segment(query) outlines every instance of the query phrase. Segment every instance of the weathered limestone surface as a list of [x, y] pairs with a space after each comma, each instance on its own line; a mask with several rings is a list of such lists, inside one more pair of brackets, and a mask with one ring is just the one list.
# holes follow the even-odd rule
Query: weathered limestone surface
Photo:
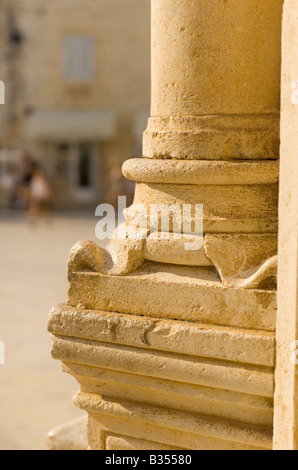
[[69, 293], [69, 303], [73, 306], [125, 313], [129, 313], [161, 318], [175, 319], [228, 326], [232, 326], [269, 331], [275, 331], [276, 313], [276, 293], [270, 290], [240, 289], [236, 291], [232, 288], [223, 286], [215, 272], [207, 269], [174, 266], [161, 264], [145, 263], [142, 268], [129, 275], [116, 277], [87, 272], [75, 272], [71, 277]]
[[[276, 310], [277, 238], [281, 18], [282, 0], [152, 0], [152, 116], [144, 136], [144, 158], [127, 162], [123, 169], [125, 175], [137, 183], [134, 203], [126, 212], [127, 226], [118, 228], [126, 234], [122, 240], [114, 240], [106, 251], [87, 241], [80, 242], [71, 250], [68, 272], [70, 286], [67, 305], [60, 305], [51, 311], [49, 330], [53, 335], [53, 357], [62, 361], [64, 370], [77, 378], [81, 388], [75, 399], [75, 404], [88, 413], [88, 440], [90, 449], [220, 449], [241, 450], [272, 449]], [[190, 227], [181, 240], [176, 238], [183, 205], [191, 207], [186, 219]], [[171, 207], [167, 230], [160, 215], [152, 222], [153, 204]], [[196, 204], [203, 204], [203, 234], [196, 227]], [[197, 249], [191, 252], [185, 248], [185, 242], [197, 242]]]
[[298, 111], [297, 97], [297, 93], [293, 96], [298, 84], [293, 87], [293, 82], [298, 80], [297, 50], [298, 46], [298, 4], [293, 0], [286, 0], [284, 7], [283, 34], [282, 100], [281, 127], [281, 180], [280, 203], [279, 246], [279, 275], [277, 331], [277, 359], [275, 404], [274, 449], [279, 450], [298, 450], [298, 377], [297, 373], [298, 353], [298, 222], [298, 192], [297, 169], [298, 143], [297, 139]]

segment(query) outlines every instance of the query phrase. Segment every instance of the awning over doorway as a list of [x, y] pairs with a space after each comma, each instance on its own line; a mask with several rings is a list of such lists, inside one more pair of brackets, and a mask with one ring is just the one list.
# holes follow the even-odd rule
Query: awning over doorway
[[86, 141], [90, 142], [110, 140], [117, 138], [118, 134], [117, 117], [115, 112], [111, 110], [102, 110], [98, 111], [37, 111], [28, 117], [25, 124], [25, 135], [27, 139], [57, 142], [78, 142]]

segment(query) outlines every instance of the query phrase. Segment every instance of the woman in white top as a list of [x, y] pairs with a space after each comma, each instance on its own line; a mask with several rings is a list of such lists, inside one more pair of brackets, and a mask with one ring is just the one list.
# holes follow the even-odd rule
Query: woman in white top
[[29, 196], [29, 203], [30, 217], [32, 222], [34, 222], [43, 214], [49, 217], [51, 212], [52, 192], [49, 183], [46, 178], [41, 168], [35, 168], [30, 185]]

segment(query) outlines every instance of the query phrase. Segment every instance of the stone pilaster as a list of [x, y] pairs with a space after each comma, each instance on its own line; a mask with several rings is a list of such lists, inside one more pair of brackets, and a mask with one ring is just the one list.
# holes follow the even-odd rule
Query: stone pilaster
[[[273, 429], [274, 351], [275, 347], [279, 125], [280, 49], [282, 0], [152, 0], [152, 116], [144, 136], [144, 158], [127, 161], [123, 169], [125, 176], [137, 182], [134, 204], [125, 212], [128, 225], [126, 239], [115, 240], [106, 251], [89, 242], [79, 242], [71, 252], [69, 263], [69, 304], [53, 308], [48, 329], [54, 334], [53, 356], [63, 362], [65, 370], [77, 378], [81, 388], [74, 401], [89, 414], [89, 446], [93, 449], [271, 449]], [[152, 207], [161, 204], [171, 208], [170, 224], [165, 230], [161, 216], [152, 223]], [[186, 204], [190, 208], [188, 230], [181, 240], [177, 238], [177, 223]], [[196, 228], [196, 204], [203, 204], [203, 234]], [[195, 241], [199, 245], [195, 251], [189, 251], [184, 244]], [[131, 232], [142, 233], [140, 238], [131, 238]]]
[[283, 45], [281, 131], [281, 167], [280, 190], [279, 233], [279, 266], [277, 332], [277, 360], [276, 379], [274, 435], [274, 449], [279, 450], [298, 450], [298, 377], [297, 373], [298, 355], [298, 192], [297, 169], [298, 141], [297, 135], [298, 119], [298, 68], [297, 59], [298, 37], [298, 4], [293, 0], [286, 0], [284, 6], [283, 29]]

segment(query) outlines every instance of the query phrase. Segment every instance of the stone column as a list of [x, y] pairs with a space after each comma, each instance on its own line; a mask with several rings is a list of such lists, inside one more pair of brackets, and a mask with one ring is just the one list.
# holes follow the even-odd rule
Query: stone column
[[[279, 153], [280, 64], [281, 9], [283, 0], [247, 0], [243, 1], [195, 0], [182, 1], [176, 0], [152, 0], [152, 116], [144, 136], [144, 154], [146, 160], [128, 161], [124, 166], [125, 176], [137, 182], [135, 204], [127, 212], [127, 220], [131, 222], [136, 219], [140, 204], [145, 205], [149, 214], [151, 204], [204, 204], [204, 253], [216, 267], [221, 278], [226, 284], [256, 287], [262, 284], [263, 277], [272, 280], [270, 272], [276, 271], [276, 256], [278, 159]], [[162, 261], [157, 257], [150, 239], [150, 246], [144, 249], [153, 261]], [[192, 264], [206, 265], [206, 257], [192, 257]], [[179, 259], [183, 263], [181, 249], [179, 245]], [[270, 258], [269, 265], [260, 266]], [[142, 226], [148, 227], [147, 219]], [[227, 260], [227, 250], [231, 259]]]
[[298, 121], [298, 66], [297, 59], [298, 37], [298, 4], [293, 0], [286, 0], [284, 6], [283, 29], [282, 103], [281, 114], [281, 164], [280, 187], [279, 238], [279, 274], [277, 332], [277, 360], [276, 379], [274, 437], [274, 449], [279, 450], [298, 450], [298, 378], [297, 374], [298, 354], [298, 182], [297, 173], [298, 139], [297, 135]]
[[[68, 266], [70, 283], [68, 304], [53, 308], [48, 328], [54, 334], [53, 357], [62, 360], [65, 370], [76, 377], [82, 388], [75, 398], [76, 405], [88, 412], [89, 447], [93, 449], [271, 449], [273, 428], [274, 349], [275, 343], [277, 223], [281, 14], [283, 0], [152, 0], [152, 116], [144, 136], [144, 158], [127, 161], [123, 169], [125, 176], [137, 182], [134, 204], [126, 211], [127, 226], [122, 227], [122, 239], [114, 240], [106, 252], [90, 242], [80, 242], [72, 249]], [[170, 208], [168, 226], [158, 211], [157, 218], [152, 217], [157, 205]], [[197, 220], [196, 207], [203, 204], [203, 234]], [[189, 209], [183, 222], [184, 235], [179, 238], [179, 222], [185, 207]], [[194, 242], [195, 250], [189, 250], [189, 244]]]

